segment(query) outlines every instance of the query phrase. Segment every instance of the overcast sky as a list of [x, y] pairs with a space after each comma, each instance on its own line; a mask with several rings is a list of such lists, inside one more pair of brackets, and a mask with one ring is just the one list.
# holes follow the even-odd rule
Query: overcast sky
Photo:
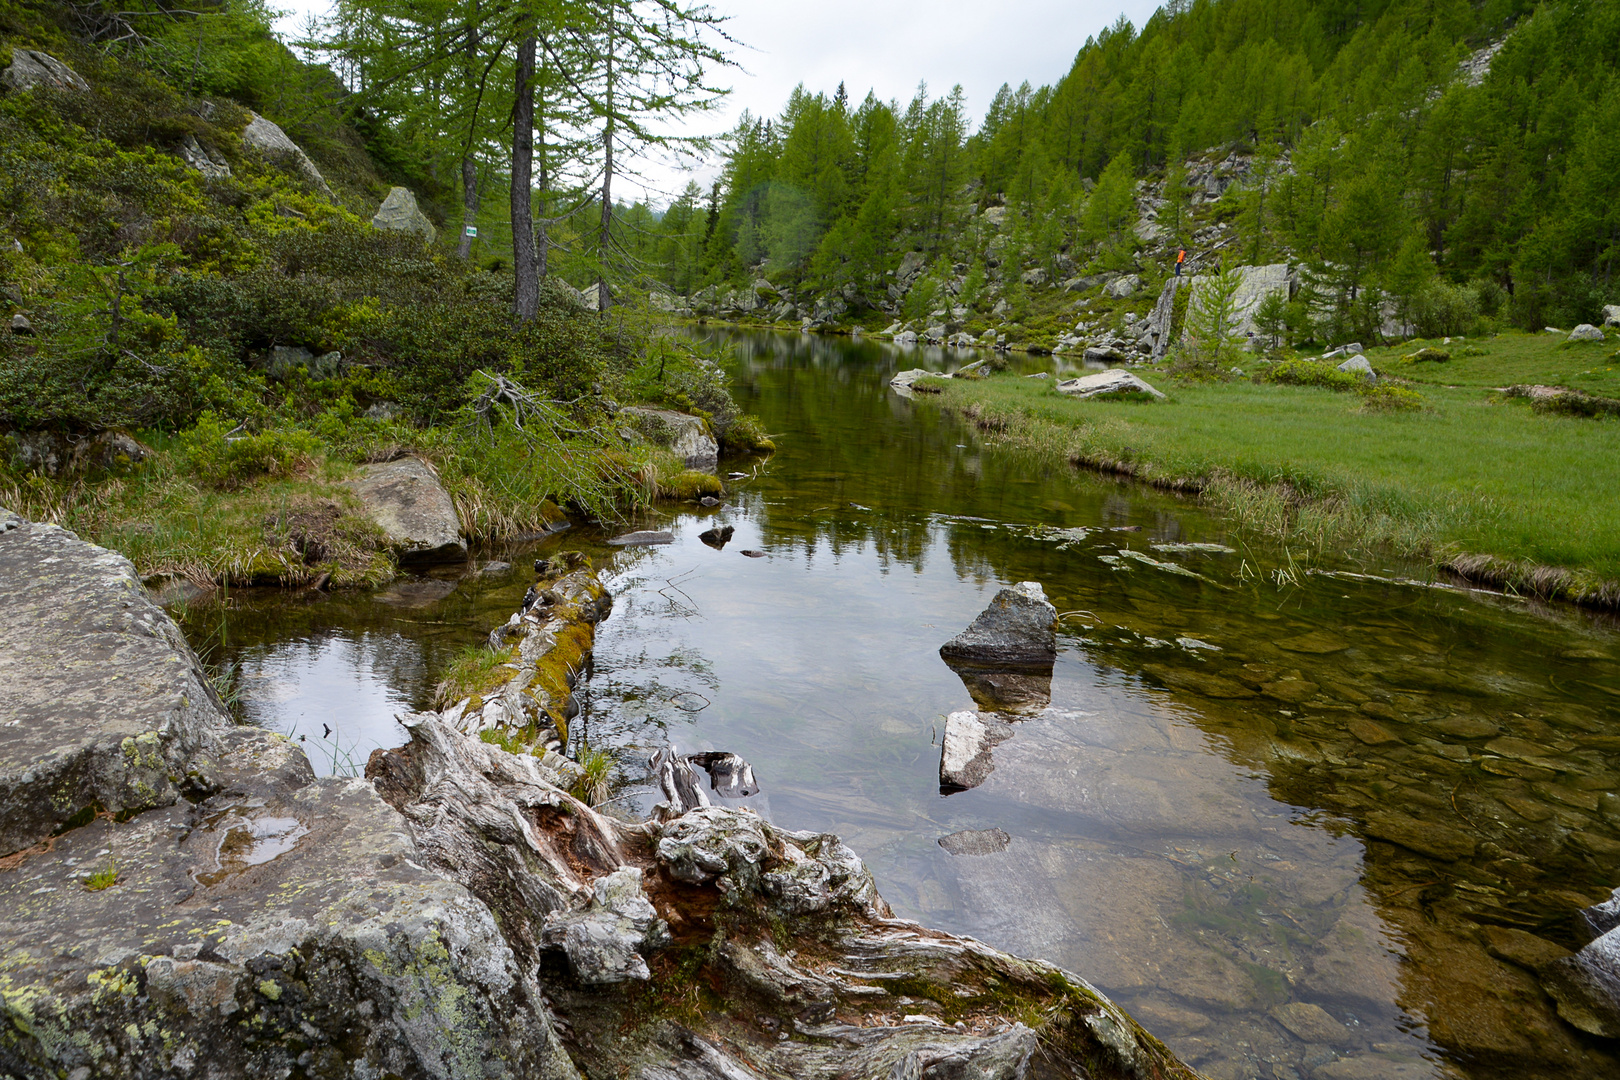
[[[777, 115], [795, 84], [831, 94], [842, 80], [856, 103], [871, 89], [883, 100], [909, 101], [920, 81], [926, 81], [932, 97], [942, 95], [959, 83], [965, 90], [970, 118], [976, 125], [1001, 83], [1050, 84], [1066, 72], [1083, 42], [1124, 14], [1139, 28], [1158, 5], [1150, 0], [1016, 0], [1000, 4], [966, 0], [712, 0], [715, 10], [730, 17], [726, 29], [740, 44], [733, 55], [740, 68], [722, 73], [721, 82], [734, 88], [722, 110], [702, 117], [704, 134], [729, 130], [745, 108], [757, 115]], [[307, 13], [325, 14], [330, 0], [271, 0], [291, 12], [277, 26], [290, 36]], [[647, 165], [651, 202], [668, 202], [658, 188], [677, 193], [688, 177], [669, 169]], [[719, 169], [713, 163], [696, 171], [696, 179], [706, 185]]]

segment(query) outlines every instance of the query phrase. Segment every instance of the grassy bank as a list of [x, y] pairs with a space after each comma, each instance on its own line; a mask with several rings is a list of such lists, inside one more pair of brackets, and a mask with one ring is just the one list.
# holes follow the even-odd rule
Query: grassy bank
[[[1528, 399], [1509, 397], [1491, 388], [1527, 383], [1559, 385], [1610, 398], [1620, 397], [1615, 341], [1571, 346], [1550, 335], [1506, 335], [1475, 343], [1415, 342], [1366, 354], [1383, 377], [1422, 394], [1422, 408], [1411, 411], [1368, 410], [1360, 396], [1317, 387], [1266, 383], [1264, 363], [1250, 363], [1248, 375], [1225, 382], [1176, 382], [1142, 372], [1170, 394], [1165, 402], [1075, 401], [1054, 392], [1049, 381], [1002, 376], [978, 382], [944, 381], [942, 400], [1003, 440], [1079, 466], [1124, 473], [1154, 484], [1198, 491], [1208, 503], [1232, 515], [1239, 528], [1320, 553], [1390, 551], [1450, 566], [1476, 579], [1601, 606], [1620, 606], [1620, 422], [1539, 412]], [[1401, 359], [1427, 345], [1450, 354], [1445, 362], [1408, 362]]]

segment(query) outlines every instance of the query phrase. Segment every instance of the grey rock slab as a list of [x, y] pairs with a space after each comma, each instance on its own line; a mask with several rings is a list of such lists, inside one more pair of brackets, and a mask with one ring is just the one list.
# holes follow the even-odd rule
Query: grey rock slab
[[231, 172], [228, 162], [215, 150], [204, 145], [192, 135], [186, 135], [178, 146], [177, 154], [187, 165], [201, 173], [205, 178], [216, 179], [229, 177]]
[[606, 542], [613, 546], [653, 546], [671, 544], [674, 540], [674, 536], [671, 532], [658, 530], [643, 530], [619, 535], [610, 539]]
[[919, 368], [902, 371], [893, 376], [889, 382], [888, 386], [903, 397], [912, 397], [914, 393], [914, 385], [919, 379], [931, 377], [936, 378], [948, 378], [948, 375]]
[[1363, 375], [1370, 382], [1375, 382], [1377, 377], [1369, 361], [1364, 356], [1357, 354], [1337, 365], [1338, 371]]
[[641, 871], [626, 866], [595, 881], [590, 905], [583, 911], [559, 912], [547, 917], [542, 939], [563, 950], [577, 979], [588, 985], [603, 985], [634, 980], [647, 981], [651, 976], [644, 956], [662, 945], [667, 937], [667, 925], [658, 917], [643, 888]]
[[662, 447], [681, 457], [689, 469], [712, 471], [717, 467], [719, 448], [707, 422], [702, 418], [671, 410], [642, 406], [631, 406], [618, 410], [617, 419], [654, 444]]
[[1605, 336], [1601, 330], [1591, 324], [1584, 323], [1574, 327], [1566, 340], [1570, 342], [1592, 342], [1605, 340]]
[[393, 186], [370, 221], [378, 229], [413, 233], [419, 236], [427, 243], [432, 243], [436, 237], [436, 230], [432, 223], [420, 209], [411, 190], [402, 186]]
[[1353, 1037], [1349, 1029], [1319, 1006], [1310, 1003], [1294, 1002], [1272, 1008], [1269, 1015], [1303, 1042], [1342, 1046], [1352, 1041]]
[[979, 856], [995, 854], [1006, 850], [1011, 840], [1010, 834], [998, 828], [986, 830], [964, 830], [941, 837], [938, 841], [939, 845], [954, 856]]
[[1011, 725], [991, 714], [978, 714], [965, 710], [948, 714], [944, 727], [939, 775], [941, 789], [949, 791], [970, 789], [983, 783], [994, 769], [991, 753], [994, 747], [1012, 735]]
[[244, 145], [257, 151], [272, 161], [284, 163], [302, 175], [316, 188], [329, 197], [333, 194], [322, 174], [305, 152], [275, 123], [256, 113], [252, 113], [250, 122], [241, 134]]
[[[536, 1011], [535, 988], [508, 949], [489, 910], [463, 887], [424, 869], [404, 822], [362, 779], [315, 778], [303, 753], [281, 735], [237, 727], [221, 734], [212, 778], [220, 793], [194, 806], [183, 802], [118, 824], [102, 819], [61, 835], [51, 850], [27, 856], [0, 876], [0, 937], [7, 942], [8, 993], [29, 1002], [30, 1021], [0, 1037], [12, 1067], [28, 1075], [68, 1075], [95, 1062], [97, 1077], [184, 1075], [197, 1063], [219, 1076], [285, 1076], [318, 1059], [335, 1075], [460, 1077], [466, 1061], [481, 1061], [502, 1077], [534, 1076], [566, 1063], [545, 1015]], [[84, 886], [87, 871], [116, 868], [118, 883], [97, 891]]]
[[1015, 668], [1051, 669], [1056, 657], [1056, 612], [1038, 582], [1026, 581], [1002, 589], [967, 629], [940, 647], [940, 655], [948, 662], [989, 666], [998, 669]]
[[1620, 326], [1620, 305], [1605, 305], [1603, 308], [1604, 326]]
[[1107, 284], [1102, 293], [1108, 297], [1118, 299], [1126, 299], [1135, 295], [1141, 288], [1143, 283], [1141, 277], [1135, 274], [1128, 274], [1117, 278]]
[[70, 66], [41, 51], [19, 48], [12, 50], [12, 62], [0, 75], [0, 84], [14, 92], [38, 88], [62, 91], [68, 90], [86, 92], [91, 88]]
[[1058, 392], [1084, 399], [1131, 395], [1146, 395], [1156, 399], [1163, 399], [1165, 395], [1133, 373], [1122, 369], [1117, 368], [1055, 383], [1055, 388]]
[[384, 531], [401, 558], [414, 561], [448, 561], [466, 557], [466, 549], [454, 503], [431, 466], [419, 458], [407, 457], [391, 462], [366, 465], [350, 484], [366, 512]]
[[45, 839], [70, 818], [91, 806], [116, 812], [165, 807], [177, 801], [192, 755], [208, 741], [212, 729], [229, 721], [203, 669], [174, 624], [148, 595], [130, 562], [121, 555], [84, 542], [60, 527], [29, 522], [0, 510], [0, 778], [0, 854], [9, 854]]

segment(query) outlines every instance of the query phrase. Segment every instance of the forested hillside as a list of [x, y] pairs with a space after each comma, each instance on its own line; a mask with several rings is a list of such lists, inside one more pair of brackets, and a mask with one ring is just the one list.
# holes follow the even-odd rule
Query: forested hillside
[[[1031, 268], [1059, 281], [1078, 272], [1136, 269], [1145, 239], [1172, 250], [1211, 221], [1230, 224], [1243, 238], [1228, 254], [1231, 262], [1299, 261], [1312, 271], [1317, 312], [1345, 333], [1377, 328], [1379, 306], [1435, 299], [1527, 327], [1592, 320], [1613, 290], [1613, 266], [1620, 226], [1620, 6], [1613, 3], [1437, 0], [1200, 0], [1167, 4], [1138, 31], [1123, 19], [1084, 43], [1067, 75], [1052, 87], [1004, 86], [976, 128], [958, 91], [932, 98], [922, 87], [909, 105], [799, 89], [776, 118], [745, 117], [732, 134], [723, 180], [707, 193], [691, 188], [639, 242], [644, 264], [682, 294], [716, 283], [748, 284], [761, 272], [775, 287], [843, 295], [859, 311], [926, 318], [929, 303], [902, 303], [887, 287], [906, 252], [920, 253], [931, 280], [952, 291], [957, 305], [985, 311]], [[1189, 217], [1186, 162], [1212, 149], [1242, 158], [1241, 178], [1204, 217]], [[1139, 196], [1148, 185], [1163, 205], [1146, 237], [1138, 236]], [[1006, 205], [991, 223], [980, 212]]]

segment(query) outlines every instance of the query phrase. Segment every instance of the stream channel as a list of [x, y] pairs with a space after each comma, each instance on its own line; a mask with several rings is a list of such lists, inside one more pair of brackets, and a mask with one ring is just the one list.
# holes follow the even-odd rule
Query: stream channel
[[[762, 419], [782, 449], [769, 459], [721, 464], [750, 474], [720, 509], [670, 509], [633, 524], [673, 530], [669, 547], [616, 550], [593, 528], [480, 552], [473, 562], [363, 595], [235, 592], [180, 613], [198, 649], [239, 667], [243, 711], [250, 720], [301, 738], [320, 771], [359, 772], [370, 749], [404, 741], [395, 714], [429, 706], [438, 673], [520, 605], [533, 558], [571, 547], [592, 554], [615, 595], [570, 737], [616, 754], [621, 785], [613, 806], [640, 815], [659, 798], [646, 784], [645, 753], [669, 740], [684, 750], [725, 749], [748, 758], [765, 790], [750, 802], [781, 827], [839, 833], [866, 860], [896, 913], [1080, 972], [1210, 1078], [1620, 1077], [1615, 1047], [1561, 1022], [1532, 969], [1581, 942], [1576, 913], [1620, 882], [1620, 637], [1611, 618], [1462, 588], [1301, 572], [1281, 549], [1245, 545], [1193, 500], [1041, 463], [994, 445], [926, 399], [907, 400], [886, 387], [896, 369], [955, 367], [965, 355], [806, 335], [728, 333], [737, 400]], [[1063, 616], [1050, 710], [1015, 724], [981, 787], [943, 796], [937, 780], [944, 715], [974, 704], [938, 652], [1004, 585], [1037, 580]], [[1402, 580], [1413, 567], [1316, 559], [1316, 567]], [[737, 531], [721, 551], [699, 542], [698, 533], [728, 523]], [[1122, 548], [1196, 572], [1185, 577], [1125, 555]], [[1155, 548], [1189, 543], [1230, 545], [1232, 554]], [[940, 838], [978, 830], [954, 855]]]

